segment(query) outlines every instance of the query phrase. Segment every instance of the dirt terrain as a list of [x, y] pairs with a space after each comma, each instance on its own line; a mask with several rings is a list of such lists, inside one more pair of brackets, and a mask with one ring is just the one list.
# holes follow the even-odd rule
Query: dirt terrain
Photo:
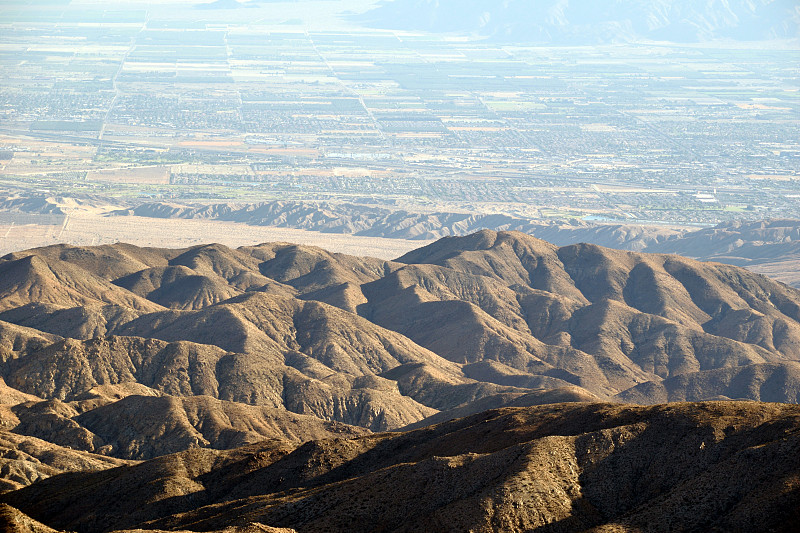
[[10, 507], [0, 508], [0, 518], [20, 524], [12, 532], [50, 531], [33, 520], [57, 529], [90, 533], [133, 529], [181, 531], [272, 531], [261, 524], [290, 528], [303, 532], [404, 531], [548, 532], [553, 531], [642, 531], [668, 523], [671, 531], [793, 531], [800, 518], [800, 486], [798, 479], [800, 443], [800, 410], [799, 406], [745, 402], [715, 402], [648, 407], [602, 404], [564, 404], [494, 410], [411, 432], [320, 440], [292, 447], [268, 441], [231, 451], [191, 450], [130, 466], [101, 471], [57, 476], [0, 497]]
[[[11, 253], [0, 259], [0, 489], [6, 493], [0, 516], [12, 531], [74, 530], [84, 532], [119, 530], [269, 531], [266, 525], [308, 531], [361, 529], [411, 531], [450, 528], [479, 531], [632, 530], [667, 516], [678, 530], [708, 529], [709, 523], [754, 532], [765, 524], [781, 532], [797, 517], [797, 404], [800, 399], [800, 291], [736, 266], [700, 262], [671, 254], [645, 254], [582, 244], [559, 247], [522, 233], [484, 230], [467, 236], [444, 238], [391, 260], [334, 253], [308, 245], [270, 243], [232, 248], [217, 243], [168, 249], [117, 243], [99, 246], [57, 245]], [[706, 404], [664, 403], [703, 400]]]

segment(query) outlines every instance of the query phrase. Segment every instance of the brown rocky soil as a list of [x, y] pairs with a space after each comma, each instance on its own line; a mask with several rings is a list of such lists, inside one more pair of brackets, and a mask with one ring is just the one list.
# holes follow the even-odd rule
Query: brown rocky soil
[[664, 530], [667, 523], [672, 531], [792, 531], [800, 516], [800, 407], [750, 402], [714, 402], [644, 407], [614, 404], [560, 404], [489, 411], [406, 433], [372, 435], [351, 439], [330, 439], [289, 447], [264, 443], [230, 451], [194, 450], [155, 459], [132, 467], [53, 477], [0, 498], [29, 516], [59, 530], [96, 532], [130, 528], [211, 531], [255, 522], [305, 531], [619, 531]]
[[[0, 370], [9, 404], [21, 403], [25, 394], [64, 405], [4, 408], [15, 431], [49, 440], [58, 427], [58, 443], [123, 458], [147, 458], [188, 445], [227, 447], [278, 434], [264, 429], [281, 427], [285, 438], [305, 440], [322, 436], [319, 429], [289, 430], [297, 415], [380, 431], [405, 427], [442, 412], [441, 420], [507, 404], [524, 395], [535, 404], [548, 390], [573, 391], [561, 400], [618, 400], [644, 403], [725, 398], [797, 402], [800, 353], [800, 292], [737, 267], [699, 262], [670, 255], [639, 254], [583, 244], [560, 248], [521, 233], [486, 231], [464, 237], [446, 238], [391, 261], [334, 254], [318, 248], [277, 243], [232, 249], [216, 244], [173, 250], [119, 244], [94, 247], [54, 246], [10, 254], [0, 259]], [[102, 420], [102, 413], [136, 413], [138, 408], [166, 413], [161, 428], [151, 416], [125, 415], [150, 423], [144, 439], [122, 438]], [[175, 436], [174, 446], [150, 446], [165, 433]]]
[[285, 527], [303, 531], [469, 531], [633, 531], [667, 519], [677, 530], [789, 531], [798, 521], [798, 407], [773, 403], [663, 403], [728, 399], [797, 403], [800, 392], [800, 291], [740, 268], [667, 255], [633, 253], [584, 244], [559, 247], [520, 233], [484, 231], [464, 237], [447, 238], [390, 261], [336, 254], [314, 247], [277, 243], [231, 249], [219, 244], [172, 250], [118, 244], [95, 247], [50, 246], [0, 257], [0, 484], [2, 521], [15, 531], [107, 531], [128, 529], [246, 532]]

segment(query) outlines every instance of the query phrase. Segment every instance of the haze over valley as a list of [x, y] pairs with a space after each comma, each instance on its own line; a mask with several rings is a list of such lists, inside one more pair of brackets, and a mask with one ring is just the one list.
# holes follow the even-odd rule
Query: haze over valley
[[[712, 225], [733, 219], [799, 218], [798, 153], [797, 9], [793, 2], [757, 3], [751, 15], [710, 1], [701, 26], [713, 33], [685, 44], [645, 35], [650, 40], [609, 38], [594, 46], [554, 46], [531, 37], [499, 42], [458, 27], [463, 33], [424, 33], [396, 18], [392, 29], [371, 28], [364, 19], [417, 4], [400, 0], [372, 9], [370, 2], [229, 3], [116, 4], [114, 9], [86, 2], [4, 4], [1, 8], [3, 74], [0, 134], [0, 184], [6, 196], [101, 196], [130, 201], [161, 200], [201, 203], [284, 200], [344, 202], [411, 211], [498, 214], [538, 220], [582, 219], [587, 221], [671, 225]], [[770, 18], [783, 30], [763, 35], [780, 41], [709, 40], [716, 28]], [[661, 25], [689, 20], [689, 10], [662, 7], [655, 20]], [[584, 4], [569, 3], [560, 27], [575, 28], [568, 15], [587, 10]], [[605, 16], [620, 18], [625, 4], [617, 1]], [[511, 1], [506, 10], [518, 10], [524, 3]], [[443, 20], [449, 5], [437, 2]]]

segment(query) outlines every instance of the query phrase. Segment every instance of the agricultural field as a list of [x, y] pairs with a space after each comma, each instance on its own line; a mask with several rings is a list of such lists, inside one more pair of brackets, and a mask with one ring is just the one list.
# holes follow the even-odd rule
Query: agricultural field
[[6, 2], [0, 8], [0, 68], [0, 189], [64, 195], [100, 195], [130, 199], [237, 200], [306, 199], [376, 204], [416, 210], [435, 209], [483, 211], [489, 203], [496, 212], [544, 219], [565, 217], [636, 223], [710, 225], [733, 218], [800, 217], [800, 78], [797, 42], [716, 45], [641, 44], [568, 47], [511, 45], [486, 39], [368, 28], [353, 17], [375, 3], [364, 2], [171, 3], [118, 3], [109, 11], [103, 4], [77, 1], [52, 4]]

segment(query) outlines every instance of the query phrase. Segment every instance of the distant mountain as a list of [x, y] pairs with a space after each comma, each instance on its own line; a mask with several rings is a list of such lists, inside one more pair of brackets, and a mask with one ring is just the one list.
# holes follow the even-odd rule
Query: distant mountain
[[[425, 213], [353, 204], [273, 201], [251, 204], [220, 203], [199, 205], [156, 202], [143, 203], [131, 208], [115, 210], [109, 216], [134, 216], [157, 218], [204, 219], [246, 223], [251, 225], [293, 228], [327, 233], [350, 234], [359, 236], [421, 240], [428, 240], [451, 236], [462, 236], [484, 229], [499, 231], [520, 231], [555, 244], [564, 245], [584, 242], [638, 251], [649, 245], [678, 237], [684, 234], [685, 230], [621, 224], [596, 225], [576, 220], [545, 222], [499, 214], [474, 214], [450, 212], [433, 212]], [[37, 204], [31, 199], [27, 203]]]
[[[576, 220], [544, 222], [496, 214], [470, 214], [446, 212], [420, 213], [359, 205], [276, 201], [256, 204], [230, 204], [188, 205], [151, 202], [113, 212], [114, 216], [134, 215], [143, 217], [205, 219], [232, 221], [256, 225], [295, 228], [328, 233], [341, 233], [362, 236], [418, 240], [465, 235], [483, 229], [499, 231], [520, 231], [560, 246], [582, 243], [590, 243], [617, 249], [655, 253], [672, 253], [703, 260], [737, 265], [762, 273], [796, 287], [800, 287], [800, 220], [784, 220], [734, 221], [699, 230], [626, 224], [594, 224]], [[26, 204], [39, 205], [35, 200], [29, 199]]]
[[477, 34], [503, 40], [572, 45], [649, 40], [687, 42], [699, 42], [720, 39], [745, 41], [754, 40], [796, 38], [800, 36], [800, 7], [795, 0], [712, 0], [701, 2], [693, 0], [615, 0], [599, 2], [594, 0], [509, 0], [501, 2], [493, 0], [390, 0], [362, 17], [362, 22], [379, 27], [399, 29]]
[[662, 253], [674, 253], [696, 257], [737, 258], [743, 264], [751, 260], [779, 258], [800, 241], [800, 220], [784, 219], [771, 219], [755, 221], [734, 221], [688, 233], [672, 241], [649, 244], [646, 248], [649, 252]]
[[194, 8], [202, 10], [225, 10], [238, 9], [244, 7], [248, 7], [245, 2], [240, 2], [236, 0], [216, 0], [212, 2], [201, 3], [195, 4]]
[[735, 221], [685, 234], [680, 238], [649, 243], [642, 250], [657, 253], [673, 253], [706, 261], [714, 261], [741, 266], [759, 272], [796, 287], [800, 287], [800, 220], [773, 219], [757, 221]]

